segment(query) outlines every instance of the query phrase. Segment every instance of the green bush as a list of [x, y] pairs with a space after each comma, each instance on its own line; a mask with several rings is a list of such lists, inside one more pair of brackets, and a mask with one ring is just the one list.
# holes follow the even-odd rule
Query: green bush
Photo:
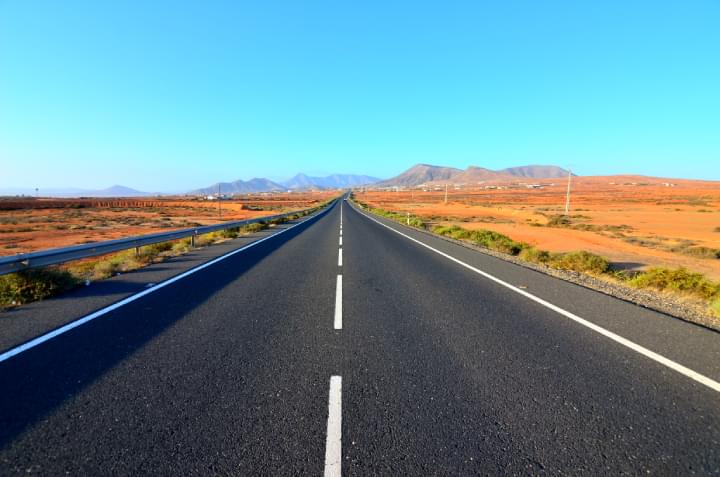
[[196, 236], [195, 244], [199, 247], [207, 246], [211, 245], [220, 240], [225, 238], [222, 231], [215, 231], [217, 232], [212, 232]]
[[570, 218], [566, 215], [552, 215], [548, 220], [547, 227], [565, 227], [570, 226], [571, 222]]
[[112, 277], [118, 273], [131, 271], [144, 266], [152, 262], [156, 256], [152, 250], [143, 255], [141, 247], [141, 253], [137, 255], [133, 249], [128, 250], [116, 253], [112, 255], [102, 257], [96, 260], [82, 263], [76, 266], [70, 266], [70, 271], [76, 275], [84, 279], [98, 280]]
[[682, 253], [693, 256], [701, 258], [716, 259], [720, 258], [720, 249], [713, 248], [701, 246], [691, 247], [682, 250]]
[[93, 280], [103, 279], [108, 278], [115, 275], [121, 271], [122, 261], [110, 259], [106, 260], [98, 261], [92, 269], [90, 276]]
[[189, 252], [192, 248], [192, 243], [190, 237], [185, 239], [179, 240], [172, 243], [172, 247], [171, 251], [173, 255], [176, 255]]
[[425, 228], [425, 224], [421, 219], [416, 216], [411, 215], [408, 223], [407, 218], [406, 216], [406, 223], [411, 226], [417, 228]]
[[167, 252], [173, 249], [173, 242], [162, 242], [160, 243], [153, 244], [146, 246], [140, 247], [138, 251], [138, 255], [136, 258], [141, 261], [149, 263], [156, 259], [161, 253]]
[[636, 288], [653, 288], [663, 291], [674, 291], [692, 295], [705, 300], [720, 299], [720, 283], [711, 281], [702, 274], [690, 271], [684, 268], [674, 269], [656, 267], [639, 274], [627, 282]]
[[45, 269], [36, 269], [0, 276], [0, 307], [8, 307], [42, 299], [70, 289], [78, 285], [79, 280], [67, 271], [49, 268]]
[[524, 245], [511, 239], [511, 238], [502, 234], [488, 230], [475, 230], [470, 233], [470, 240], [489, 249], [513, 255], [518, 255], [524, 247]]
[[265, 229], [269, 227], [263, 222], [257, 222], [241, 227], [240, 229], [240, 233], [245, 234], [249, 234], [257, 232]]
[[228, 239], [232, 239], [237, 238], [240, 232], [240, 230], [237, 226], [236, 228], [230, 228], [219, 231], [220, 236], [223, 238]]
[[550, 256], [549, 265], [555, 268], [585, 273], [600, 274], [606, 273], [610, 268], [610, 262], [603, 257], [584, 251], [568, 252], [570, 253], [553, 254]]
[[542, 263], [544, 264], [550, 261], [552, 255], [547, 251], [528, 246], [528, 247], [523, 248], [519, 254], [519, 259], [532, 263]]
[[437, 226], [432, 229], [433, 232], [441, 235], [450, 237], [457, 240], [468, 240], [476, 244], [492, 250], [513, 255], [518, 255], [528, 245], [514, 241], [509, 237], [493, 231], [487, 230], [468, 230], [455, 225], [451, 226]]
[[467, 239], [470, 238], [470, 231], [462, 228], [456, 225], [451, 226], [437, 226], [432, 229], [433, 232], [437, 234], [450, 237], [457, 240]]

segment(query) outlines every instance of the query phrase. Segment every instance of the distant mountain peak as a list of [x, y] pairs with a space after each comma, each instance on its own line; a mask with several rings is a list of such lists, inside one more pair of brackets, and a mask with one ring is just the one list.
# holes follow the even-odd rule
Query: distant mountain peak
[[304, 173], [299, 173], [281, 184], [290, 189], [307, 189], [314, 188], [333, 189], [354, 187], [371, 184], [380, 180], [378, 178], [364, 175], [346, 174], [334, 174], [323, 177], [311, 177]]
[[425, 184], [441, 182], [456, 184], [469, 184], [493, 180], [506, 180], [516, 178], [526, 178], [541, 179], [567, 177], [569, 171], [557, 166], [547, 165], [532, 165], [507, 168], [497, 171], [473, 165], [464, 170], [451, 167], [444, 167], [420, 163], [413, 166], [397, 176], [372, 185], [378, 187], [415, 187]]
[[252, 193], [276, 191], [286, 190], [283, 186], [267, 179], [263, 178], [253, 178], [247, 181], [239, 180], [231, 182], [219, 182], [207, 187], [202, 188], [189, 192], [189, 194], [198, 195], [213, 195], [218, 193], [218, 191], [222, 194], [235, 194]]
[[567, 177], [570, 171], [560, 167], [552, 165], [529, 165], [527, 166], [522, 166], [506, 168], [497, 172], [516, 177], [539, 178], [556, 178]]
[[374, 186], [383, 187], [411, 187], [434, 181], [443, 180], [449, 180], [463, 172], [462, 170], [450, 167], [437, 166], [426, 164], [416, 164], [401, 174], [393, 178], [374, 184]]
[[92, 192], [104, 192], [116, 194], [122, 194], [145, 195], [146, 193], [137, 190], [126, 186], [116, 184], [104, 189], [97, 191], [89, 191]]

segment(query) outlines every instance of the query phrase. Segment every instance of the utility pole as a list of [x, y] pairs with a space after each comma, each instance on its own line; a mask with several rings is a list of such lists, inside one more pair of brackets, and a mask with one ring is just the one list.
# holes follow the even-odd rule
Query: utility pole
[[219, 182], [218, 185], [218, 192], [217, 196], [218, 202], [218, 215], [220, 219], [221, 217], [221, 186]]
[[565, 211], [565, 215], [567, 216], [569, 212], [570, 203], [571, 183], [572, 172], [569, 170], [566, 196]]
[[446, 206], [448, 202], [448, 185], [446, 182], [445, 186], [445, 190], [444, 203]]

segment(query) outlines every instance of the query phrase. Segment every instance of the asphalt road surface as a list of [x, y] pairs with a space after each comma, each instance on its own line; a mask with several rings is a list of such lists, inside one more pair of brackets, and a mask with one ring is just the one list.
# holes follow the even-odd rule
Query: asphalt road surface
[[86, 291], [36, 315], [45, 324], [53, 314], [69, 329], [19, 348], [11, 344], [0, 350], [0, 474], [85, 475], [509, 475], [720, 474], [720, 334], [511, 264], [447, 241], [366, 215], [340, 200], [327, 212], [254, 244], [226, 245], [217, 261], [145, 288], [141, 297], [129, 292], [125, 301], [88, 316]]

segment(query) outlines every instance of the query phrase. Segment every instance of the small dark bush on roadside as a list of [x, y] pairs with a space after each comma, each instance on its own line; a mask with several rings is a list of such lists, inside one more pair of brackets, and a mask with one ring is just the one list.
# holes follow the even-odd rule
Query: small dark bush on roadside
[[79, 280], [67, 271], [50, 268], [45, 269], [33, 269], [0, 276], [0, 307], [8, 307], [46, 298], [73, 288], [79, 284]]

